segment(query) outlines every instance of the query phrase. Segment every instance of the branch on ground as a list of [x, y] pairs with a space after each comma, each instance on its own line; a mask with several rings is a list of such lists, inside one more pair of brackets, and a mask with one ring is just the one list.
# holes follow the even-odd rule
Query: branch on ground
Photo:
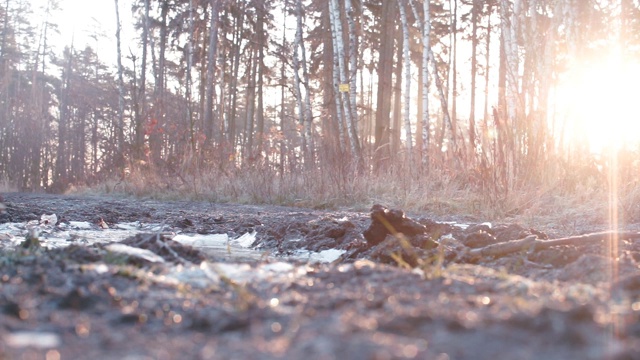
[[522, 251], [547, 249], [552, 247], [569, 245], [578, 246], [590, 245], [599, 242], [610, 239], [622, 239], [629, 240], [640, 239], [640, 232], [629, 232], [608, 231], [561, 238], [546, 240], [538, 239], [536, 235], [530, 235], [523, 239], [515, 240], [493, 244], [480, 248], [471, 250], [466, 254], [471, 261], [476, 261], [482, 258], [491, 257], [499, 257]]

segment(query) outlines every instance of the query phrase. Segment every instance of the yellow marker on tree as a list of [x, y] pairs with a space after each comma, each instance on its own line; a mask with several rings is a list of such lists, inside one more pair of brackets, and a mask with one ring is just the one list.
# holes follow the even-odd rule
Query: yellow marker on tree
[[344, 84], [339, 84], [339, 91], [342, 92], [349, 92], [350, 90], [350, 84], [346, 83]]

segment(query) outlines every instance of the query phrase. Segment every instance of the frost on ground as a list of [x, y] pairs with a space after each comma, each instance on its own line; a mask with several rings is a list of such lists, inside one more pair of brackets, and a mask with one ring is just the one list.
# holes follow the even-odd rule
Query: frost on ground
[[[272, 206], [245, 206], [190, 202], [165, 202], [89, 197], [6, 194], [7, 214], [0, 216], [0, 358], [207, 358], [466, 359], [635, 359], [640, 351], [640, 279], [637, 262], [640, 258], [640, 244], [631, 231], [618, 240], [615, 257], [611, 252], [611, 242], [592, 238], [585, 242], [569, 241], [550, 248], [535, 247], [538, 242], [570, 235], [550, 229], [531, 229], [521, 225], [431, 220], [423, 214], [408, 216], [398, 210], [375, 207], [371, 213], [327, 212]], [[508, 245], [510, 251], [487, 256], [489, 247]], [[637, 230], [629, 223], [626, 230]]]

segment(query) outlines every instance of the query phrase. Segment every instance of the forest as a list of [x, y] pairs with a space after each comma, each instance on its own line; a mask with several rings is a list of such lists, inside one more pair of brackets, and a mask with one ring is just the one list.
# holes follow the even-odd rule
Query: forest
[[[452, 210], [454, 199], [463, 199], [468, 211], [479, 208], [500, 215], [517, 212], [545, 194], [588, 196], [589, 192], [617, 188], [625, 210], [639, 212], [640, 141], [628, 125], [639, 120], [637, 114], [620, 112], [622, 98], [632, 90], [596, 80], [615, 76], [607, 71], [617, 69], [622, 77], [640, 62], [640, 2], [633, 0], [170, 0], [114, 0], [116, 19], [117, 64], [106, 63], [91, 46], [79, 48], [70, 43], [59, 53], [52, 51], [49, 39], [63, 19], [56, 16], [60, 0], [48, 0], [40, 24], [27, 15], [37, 11], [26, 0], [4, 0], [0, 9], [0, 182], [4, 187], [24, 191], [62, 192], [85, 188], [142, 195], [169, 194], [222, 201], [289, 204], [321, 207], [383, 201], [414, 208]], [[581, 124], [593, 103], [604, 103], [595, 135], [603, 139], [606, 128], [617, 126], [619, 137], [608, 138], [597, 151]], [[135, 42], [128, 44], [119, 36], [123, 26], [135, 30]], [[121, 14], [130, 13], [134, 23], [122, 23]]]

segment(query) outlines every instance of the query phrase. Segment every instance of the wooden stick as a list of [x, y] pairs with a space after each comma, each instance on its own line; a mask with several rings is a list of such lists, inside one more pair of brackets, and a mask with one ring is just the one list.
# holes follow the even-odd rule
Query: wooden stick
[[556, 246], [574, 245], [576, 246], [593, 244], [608, 239], [628, 239], [626, 240], [640, 239], [640, 232], [629, 232], [608, 231], [561, 238], [546, 240], [540, 240], [534, 235], [530, 235], [523, 239], [515, 240], [493, 244], [481, 248], [470, 250], [467, 254], [472, 260], [476, 260], [486, 257], [497, 257], [507, 255], [513, 253], [531, 249], [536, 250], [547, 249]]

